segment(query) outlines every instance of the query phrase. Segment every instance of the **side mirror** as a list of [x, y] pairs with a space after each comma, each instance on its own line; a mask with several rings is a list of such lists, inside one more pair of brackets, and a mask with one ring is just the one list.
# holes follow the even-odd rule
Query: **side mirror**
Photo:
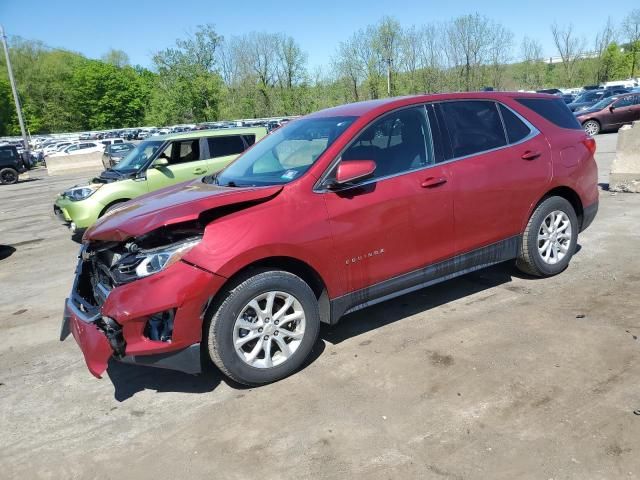
[[336, 172], [335, 180], [329, 188], [336, 188], [357, 180], [365, 179], [373, 174], [376, 168], [376, 163], [371, 160], [350, 160], [346, 161], [341, 161]]
[[153, 167], [156, 168], [163, 168], [168, 166], [169, 164], [169, 160], [165, 157], [158, 157], [153, 163]]
[[613, 112], [615, 109], [615, 108], [612, 104], [610, 107], [609, 105], [609, 110], [612, 114]]

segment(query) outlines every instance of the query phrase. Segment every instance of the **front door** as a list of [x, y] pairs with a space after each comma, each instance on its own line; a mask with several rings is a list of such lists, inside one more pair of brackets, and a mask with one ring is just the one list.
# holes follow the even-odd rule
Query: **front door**
[[609, 116], [611, 127], [618, 128], [625, 124], [629, 124], [638, 119], [638, 107], [637, 100], [640, 95], [629, 95], [621, 98], [614, 102], [611, 107], [614, 108]]
[[334, 259], [335, 269], [344, 272], [343, 294], [360, 290], [417, 270], [444, 255], [443, 251], [452, 248], [453, 220], [450, 187], [444, 183], [431, 182], [433, 178], [445, 176], [446, 166], [436, 166], [431, 146], [429, 126], [423, 105], [391, 112], [365, 129], [342, 155], [341, 160], [374, 160], [377, 166], [374, 175], [340, 191], [328, 191], [323, 194], [328, 212], [328, 217], [335, 240]]
[[202, 160], [200, 154], [201, 150], [200, 145], [200, 139], [189, 139], [172, 141], [156, 159], [164, 159], [169, 163], [166, 165], [150, 166], [147, 170], [147, 180], [149, 187], [149, 191], [155, 190], [184, 181], [200, 177], [209, 173], [209, 166], [206, 160]]

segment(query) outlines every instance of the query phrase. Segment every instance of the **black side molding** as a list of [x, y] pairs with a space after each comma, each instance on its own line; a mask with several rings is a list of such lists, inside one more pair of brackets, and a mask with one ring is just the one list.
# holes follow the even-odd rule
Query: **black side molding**
[[197, 374], [201, 373], [202, 369], [200, 354], [200, 342], [178, 351], [151, 355], [125, 356], [121, 358], [113, 357], [117, 360], [123, 363], [154, 367], [180, 371], [189, 374]]
[[392, 298], [442, 282], [495, 264], [514, 259], [518, 256], [522, 236], [517, 235], [484, 247], [465, 253], [415, 271], [410, 272], [331, 300], [331, 324], [335, 324], [344, 315]]

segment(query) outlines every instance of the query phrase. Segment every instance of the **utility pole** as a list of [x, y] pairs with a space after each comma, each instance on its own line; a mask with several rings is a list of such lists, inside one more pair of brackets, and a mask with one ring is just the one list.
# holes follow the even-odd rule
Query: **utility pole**
[[9, 78], [12, 89], [15, 104], [20, 127], [27, 156], [28, 161], [30, 161], [29, 156], [29, 152], [30, 148], [24, 122], [22, 115], [22, 111], [13, 73], [5, 33], [1, 24], [0, 26], [0, 39], [2, 42], [4, 49]]

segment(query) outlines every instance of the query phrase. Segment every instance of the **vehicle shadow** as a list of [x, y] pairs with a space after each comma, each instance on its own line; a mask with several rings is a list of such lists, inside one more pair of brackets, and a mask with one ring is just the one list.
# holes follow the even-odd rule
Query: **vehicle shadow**
[[402, 296], [350, 314], [341, 319], [337, 325], [333, 326], [323, 325], [321, 332], [321, 337], [330, 344], [338, 344], [345, 340], [379, 328], [419, 313], [423, 313], [445, 304], [494, 287], [510, 282], [515, 274], [514, 262], [506, 262], [475, 272], [423, 289]]
[[7, 245], [0, 245], [0, 260], [3, 260], [11, 256], [16, 250], [13, 246]]
[[204, 361], [202, 373], [198, 375], [192, 375], [177, 371], [122, 363], [112, 359], [108, 364], [107, 374], [114, 386], [114, 396], [115, 400], [122, 402], [145, 390], [154, 390], [158, 393], [171, 392], [196, 393], [205, 393], [213, 391], [223, 380], [221, 372], [209, 361]]
[[[114, 387], [114, 397], [116, 401], [123, 402], [132, 397], [137, 393], [146, 390], [154, 390], [158, 393], [172, 392], [193, 393], [199, 394], [211, 392], [222, 382], [237, 390], [245, 390], [251, 388], [233, 381], [222, 374], [213, 363], [206, 353], [201, 354], [202, 372], [198, 375], [192, 375], [181, 372], [144, 366], [125, 364], [111, 359], [106, 372]], [[311, 353], [300, 370], [304, 369], [320, 357], [325, 348], [325, 343], [319, 338]]]

